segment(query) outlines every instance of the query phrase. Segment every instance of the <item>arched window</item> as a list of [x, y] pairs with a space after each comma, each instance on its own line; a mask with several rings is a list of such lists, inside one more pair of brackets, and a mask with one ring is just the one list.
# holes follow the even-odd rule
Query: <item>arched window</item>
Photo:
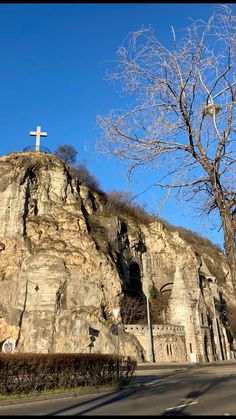
[[161, 294], [165, 294], [169, 296], [170, 296], [172, 290], [173, 282], [170, 282], [165, 284], [160, 288], [160, 292]]

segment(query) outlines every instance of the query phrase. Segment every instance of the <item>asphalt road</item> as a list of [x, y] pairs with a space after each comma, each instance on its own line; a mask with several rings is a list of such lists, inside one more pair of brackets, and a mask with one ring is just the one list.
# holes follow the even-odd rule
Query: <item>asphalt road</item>
[[75, 396], [38, 401], [31, 401], [4, 406], [0, 406], [0, 416], [23, 415], [70, 415], [100, 415], [104, 416], [127, 415], [137, 416], [144, 415], [184, 416], [193, 415], [225, 416], [236, 415], [236, 362], [230, 363], [176, 366], [147, 366], [139, 367], [135, 375], [137, 384], [133, 386], [128, 386], [118, 390], [108, 388], [102, 391]]

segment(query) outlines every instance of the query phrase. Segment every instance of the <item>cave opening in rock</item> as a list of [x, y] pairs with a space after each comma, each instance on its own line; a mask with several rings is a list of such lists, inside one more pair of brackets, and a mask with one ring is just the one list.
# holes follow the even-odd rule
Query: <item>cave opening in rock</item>
[[129, 266], [127, 274], [124, 292], [124, 296], [122, 300], [121, 307], [121, 315], [123, 323], [128, 324], [147, 324], [147, 313], [146, 298], [143, 292], [142, 287], [141, 275], [139, 266], [137, 262], [132, 262]]
[[127, 283], [127, 285], [126, 294], [133, 297], [140, 297], [143, 295], [141, 277], [139, 265], [135, 262], [132, 262], [129, 267], [129, 277]]

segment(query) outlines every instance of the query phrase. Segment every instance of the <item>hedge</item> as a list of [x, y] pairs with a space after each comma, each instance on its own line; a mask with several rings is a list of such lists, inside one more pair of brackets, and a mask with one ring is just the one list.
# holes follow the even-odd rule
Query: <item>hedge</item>
[[80, 386], [95, 386], [107, 384], [121, 383], [125, 379], [132, 377], [137, 364], [137, 362], [133, 357], [120, 355], [118, 359], [115, 355], [106, 354], [66, 353], [43, 354], [33, 353], [0, 353], [0, 394], [4, 395], [11, 394], [38, 392], [51, 389], [63, 389], [76, 388]]

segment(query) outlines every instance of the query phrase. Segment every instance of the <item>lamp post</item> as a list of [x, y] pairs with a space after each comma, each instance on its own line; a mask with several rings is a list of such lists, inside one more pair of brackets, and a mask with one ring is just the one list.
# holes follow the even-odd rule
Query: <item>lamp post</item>
[[[223, 355], [221, 345], [219, 330], [216, 312], [215, 305], [214, 297], [212, 292], [212, 288], [210, 287], [208, 288], [204, 288], [204, 290], [208, 291], [211, 303], [213, 314], [213, 332], [215, 332], [216, 340], [217, 343], [216, 344], [217, 353], [219, 360], [223, 361]], [[218, 292], [218, 287], [217, 290]]]
[[212, 300], [213, 316], [216, 335], [217, 340], [218, 352], [219, 360], [221, 360], [222, 362], [223, 358], [221, 344], [220, 340], [218, 324], [217, 319], [215, 307], [214, 297], [213, 294], [211, 294]]
[[117, 373], [117, 378], [119, 381], [119, 332], [118, 321], [120, 313], [120, 307], [117, 307], [113, 309], [113, 317], [117, 325], [117, 334], [116, 351], [116, 355]]
[[221, 109], [221, 106], [213, 103], [213, 101], [209, 101], [209, 103], [204, 107], [204, 111], [207, 116], [212, 117], [215, 115], [213, 114], [217, 115]]
[[[146, 292], [145, 293], [146, 301], [147, 317], [148, 329], [147, 327], [148, 335], [148, 341], [149, 355], [150, 363], [154, 363], [154, 357], [153, 344], [152, 329], [151, 325], [150, 308], [150, 304], [148, 295], [148, 291]], [[134, 292], [134, 290], [132, 289], [127, 288], [126, 291], [130, 291]], [[138, 296], [140, 296], [140, 294], [141, 293], [137, 292]]]
[[152, 363], [154, 362], [153, 349], [152, 331], [151, 328], [150, 311], [149, 301], [149, 298], [147, 295], [146, 299], [147, 303], [147, 311], [148, 329], [148, 335], [149, 349], [149, 353], [150, 363]]

